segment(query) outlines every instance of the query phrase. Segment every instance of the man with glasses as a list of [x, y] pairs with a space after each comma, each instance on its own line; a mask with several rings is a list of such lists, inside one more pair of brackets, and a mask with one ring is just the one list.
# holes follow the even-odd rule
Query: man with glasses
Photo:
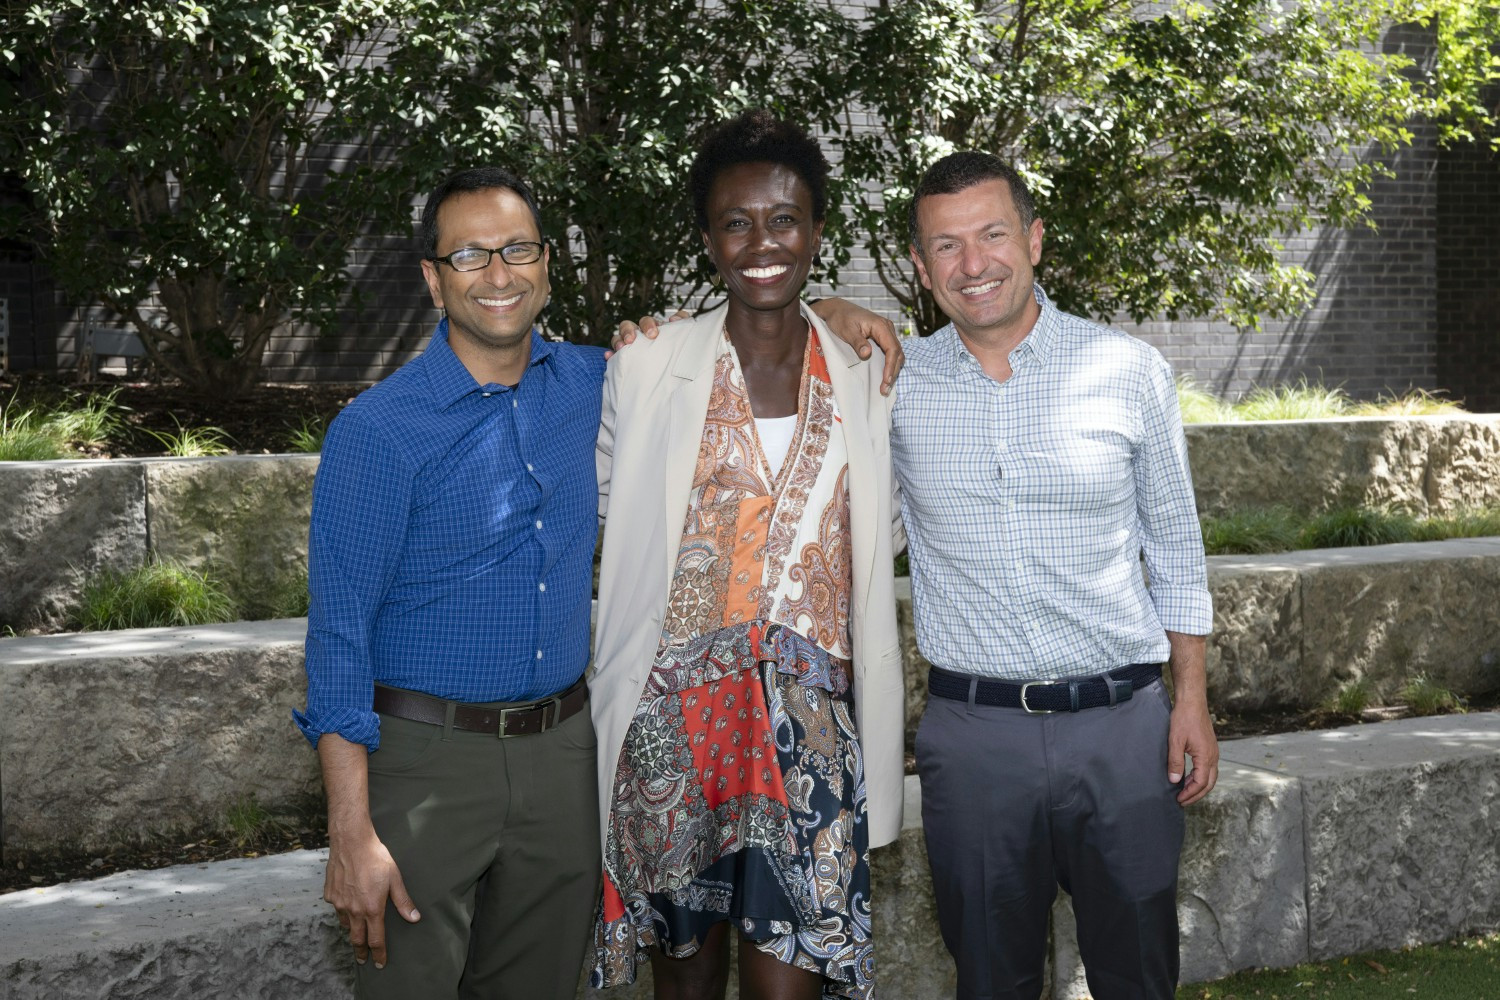
[[[594, 735], [582, 676], [589, 658], [589, 617], [597, 503], [594, 456], [606, 355], [600, 348], [543, 340], [533, 326], [549, 295], [548, 260], [535, 201], [518, 177], [486, 167], [451, 176], [428, 198], [421, 221], [422, 268], [434, 305], [445, 311], [424, 354], [350, 403], [329, 428], [315, 485], [309, 552], [311, 601], [306, 649], [309, 700], [296, 721], [318, 750], [328, 797], [330, 854], [324, 891], [354, 943], [358, 993], [363, 998], [573, 997], [596, 902], [599, 857]], [[899, 356], [890, 324], [867, 328], [860, 317], [843, 336], [864, 345], [864, 329]]]

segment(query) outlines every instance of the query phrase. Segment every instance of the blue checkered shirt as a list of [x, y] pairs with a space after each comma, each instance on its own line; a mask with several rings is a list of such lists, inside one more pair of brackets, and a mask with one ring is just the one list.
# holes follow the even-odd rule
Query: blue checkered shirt
[[311, 742], [330, 732], [374, 749], [379, 744], [379, 717], [371, 710], [374, 682], [468, 702], [524, 700], [552, 694], [574, 682], [587, 666], [597, 499], [594, 454], [605, 365], [602, 349], [545, 341], [533, 332], [529, 367], [517, 386], [479, 385], [452, 351], [444, 319], [423, 354], [351, 402], [329, 427], [315, 484], [309, 547], [311, 605], [306, 643], [307, 707], [295, 720]]
[[[1157, 350], [1132, 337], [1057, 310], [1037, 285], [1041, 314], [1032, 331], [1008, 356], [1014, 374], [1002, 384], [988, 377], [951, 325], [906, 345], [906, 364], [896, 384], [891, 443], [909, 549], [918, 648], [932, 664], [958, 672], [1013, 680], [1058, 679], [1136, 663], [1165, 662], [1170, 647], [1164, 630], [1201, 635], [1210, 632], [1211, 610], [1204, 554], [1172, 372]], [[1143, 551], [1151, 585], [1144, 582], [1139, 558]]]

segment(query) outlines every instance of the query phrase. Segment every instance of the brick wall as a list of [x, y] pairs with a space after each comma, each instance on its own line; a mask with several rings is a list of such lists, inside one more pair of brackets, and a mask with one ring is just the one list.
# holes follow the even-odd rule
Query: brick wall
[[[1442, 149], [1437, 157], [1436, 252], [1437, 267], [1435, 352], [1437, 381], [1473, 410], [1500, 412], [1500, 156], [1480, 142]], [[1500, 105], [1500, 87], [1489, 95], [1490, 106]]]

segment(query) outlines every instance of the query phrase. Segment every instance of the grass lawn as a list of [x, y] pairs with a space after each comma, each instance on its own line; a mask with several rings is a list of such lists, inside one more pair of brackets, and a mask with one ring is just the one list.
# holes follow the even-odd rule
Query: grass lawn
[[1384, 998], [1433, 998], [1437, 1000], [1500, 1000], [1500, 934], [1396, 951], [1381, 952], [1278, 970], [1241, 973], [1218, 981], [1181, 986], [1176, 1000], [1380, 1000]]

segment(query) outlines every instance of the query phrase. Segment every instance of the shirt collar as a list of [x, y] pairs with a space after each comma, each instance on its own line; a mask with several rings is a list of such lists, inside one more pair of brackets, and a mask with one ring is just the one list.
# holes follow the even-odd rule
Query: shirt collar
[[[1029, 354], [1035, 358], [1038, 364], [1045, 364], [1056, 344], [1059, 334], [1059, 313], [1039, 283], [1033, 282], [1033, 295], [1040, 308], [1040, 313], [1032, 329], [1010, 354], [1013, 362]], [[964, 344], [952, 322], [933, 335], [947, 338], [952, 372], [957, 375], [967, 368], [980, 371], [979, 362]]]
[[[421, 357], [432, 393], [440, 408], [446, 408], [470, 394], [483, 390], [492, 391], [498, 387], [493, 385], [481, 386], [454, 353], [449, 342], [449, 322], [446, 317], [437, 324], [428, 345]], [[542, 338], [534, 326], [531, 332], [531, 346], [528, 370], [551, 360], [555, 352], [555, 344]]]

